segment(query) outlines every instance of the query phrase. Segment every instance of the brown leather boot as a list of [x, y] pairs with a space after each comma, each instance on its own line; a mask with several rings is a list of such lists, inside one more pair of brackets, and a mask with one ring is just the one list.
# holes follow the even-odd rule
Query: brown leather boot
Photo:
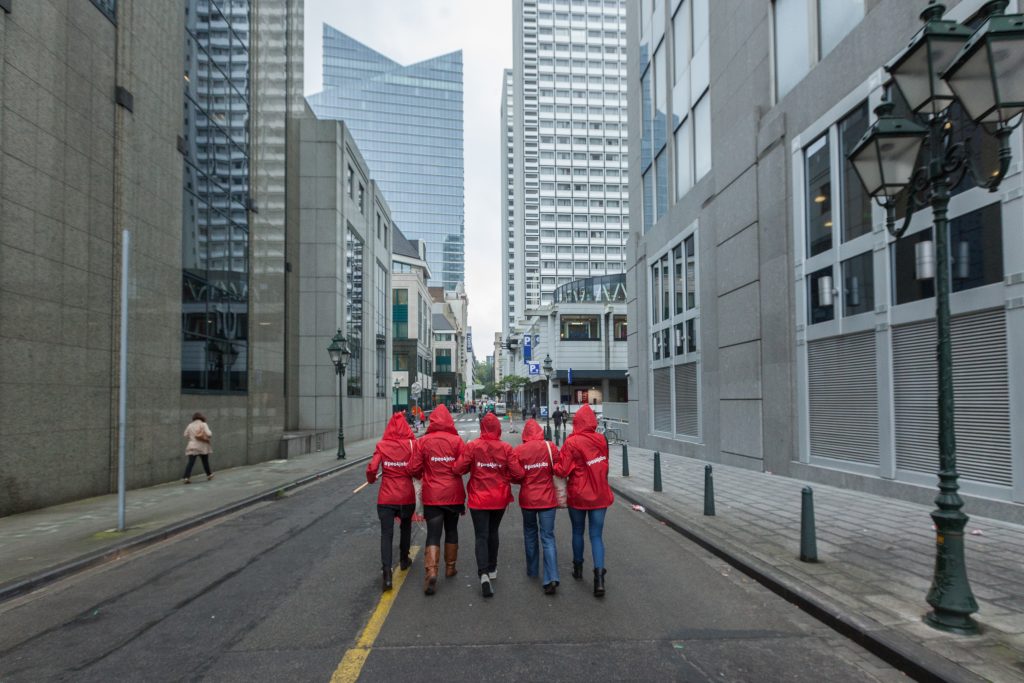
[[440, 546], [436, 545], [432, 545], [425, 548], [424, 561], [425, 570], [424, 591], [425, 595], [434, 595], [435, 589], [438, 574], [438, 569], [440, 554]]
[[456, 566], [458, 553], [458, 544], [449, 544], [445, 543], [444, 549], [445, 565], [446, 565], [445, 572], [446, 577], [452, 577], [457, 574], [457, 570]]

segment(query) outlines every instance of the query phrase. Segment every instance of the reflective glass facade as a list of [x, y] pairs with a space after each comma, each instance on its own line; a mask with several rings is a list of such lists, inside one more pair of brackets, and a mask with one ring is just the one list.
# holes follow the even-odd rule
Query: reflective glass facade
[[243, 392], [247, 390], [248, 345], [248, 205], [250, 184], [249, 139], [250, 97], [249, 33], [251, 9], [249, 0], [186, 0], [183, 125], [184, 157], [183, 190], [182, 386], [183, 390]]
[[427, 245], [427, 258], [433, 277], [429, 284], [451, 290], [464, 280], [463, 68], [461, 50], [405, 67], [325, 24], [324, 28], [323, 91], [307, 99], [319, 118], [345, 120], [388, 203], [394, 219], [409, 239], [422, 239]]

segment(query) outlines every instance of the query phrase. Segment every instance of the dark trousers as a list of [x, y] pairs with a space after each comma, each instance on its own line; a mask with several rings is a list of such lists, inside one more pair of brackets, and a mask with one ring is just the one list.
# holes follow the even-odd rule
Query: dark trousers
[[[197, 457], [197, 455], [188, 455], [188, 461], [183, 478], [185, 479], [189, 479]], [[205, 454], [198, 455], [201, 459], [203, 468], [207, 476], [211, 476], [211, 470], [209, 464], [209, 455]]]
[[478, 568], [478, 575], [495, 572], [499, 545], [499, 527], [506, 509], [490, 510], [478, 510], [470, 509], [475, 533], [475, 552]]
[[378, 505], [377, 510], [381, 525], [381, 557], [382, 567], [392, 567], [392, 557], [394, 526], [394, 519], [397, 515], [400, 519], [400, 558], [405, 558], [409, 554], [411, 539], [411, 526], [412, 518], [415, 508], [415, 503], [405, 505]]
[[458, 544], [458, 523], [459, 517], [465, 510], [464, 505], [436, 506], [424, 505], [424, 515], [427, 525], [427, 536], [425, 546], [440, 545], [443, 530], [446, 544]]

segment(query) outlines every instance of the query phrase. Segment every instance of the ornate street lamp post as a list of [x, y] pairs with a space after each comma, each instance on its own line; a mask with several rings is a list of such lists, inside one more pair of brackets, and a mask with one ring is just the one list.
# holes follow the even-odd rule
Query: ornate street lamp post
[[343, 419], [344, 376], [350, 353], [347, 340], [339, 328], [327, 349], [338, 376], [338, 406], [339, 410], [338, 427], [338, 444], [337, 459], [345, 459], [346, 455], [344, 444]]
[[398, 395], [399, 397], [400, 379], [396, 377], [393, 384], [394, 388], [394, 392], [395, 396], [394, 403], [394, 411], [397, 412], [398, 404], [399, 400]]
[[544, 399], [547, 406], [546, 416], [545, 439], [551, 441], [550, 415], [551, 411], [550, 392], [550, 378], [553, 372], [553, 362], [549, 354], [546, 354], [542, 364], [542, 368], [544, 372], [545, 384], [545, 395]]
[[[933, 213], [938, 376], [938, 412], [939, 490], [932, 515], [937, 533], [934, 578], [926, 599], [933, 609], [923, 619], [932, 627], [963, 634], [978, 633], [978, 626], [970, 615], [979, 610], [967, 577], [963, 534], [967, 520], [957, 481], [950, 315], [950, 265], [947, 212], [951, 191], [969, 171], [978, 186], [995, 191], [1007, 171], [1011, 157], [1009, 138], [1024, 112], [1024, 15], [1003, 15], [1008, 0], [993, 0], [985, 5], [986, 20], [976, 32], [955, 22], [941, 20], [946, 7], [932, 0], [920, 16], [925, 25], [906, 48], [886, 67], [916, 118], [915, 122], [892, 116], [893, 104], [885, 102], [875, 110], [879, 117], [848, 156], [867, 192], [887, 210], [886, 228], [897, 240], [906, 231], [915, 210], [930, 206]], [[977, 124], [987, 126], [999, 141], [999, 168], [985, 172], [975, 166], [969, 136], [957, 142], [949, 106], [957, 101]], [[906, 198], [906, 214], [901, 226], [896, 227], [897, 194]]]

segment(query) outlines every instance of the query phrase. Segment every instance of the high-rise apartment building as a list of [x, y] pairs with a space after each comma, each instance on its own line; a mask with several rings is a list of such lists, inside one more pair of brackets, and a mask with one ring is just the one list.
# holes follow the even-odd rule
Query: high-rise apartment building
[[502, 302], [502, 327], [507, 330], [514, 322], [515, 313], [514, 294], [516, 286], [515, 271], [515, 146], [514, 141], [515, 101], [513, 73], [511, 69], [505, 69], [503, 73], [503, 81], [501, 111], [501, 169], [503, 206], [501, 247], [502, 251], [502, 281], [505, 286]]
[[425, 241], [431, 274], [431, 286], [442, 286], [450, 292], [464, 280], [464, 168], [463, 145], [463, 76], [461, 50], [405, 67], [325, 24], [323, 38], [323, 90], [307, 99], [319, 118], [345, 120], [383, 192], [395, 220], [409, 239]]
[[514, 70], [505, 76], [504, 108], [511, 79], [513, 92], [512, 167], [503, 179], [503, 186], [513, 185], [513, 221], [511, 238], [506, 233], [503, 248], [508, 250], [503, 268], [508, 299], [503, 322], [508, 332], [514, 320], [527, 309], [552, 302], [555, 289], [574, 280], [624, 271], [629, 209], [627, 167], [626, 64], [626, 0], [514, 0]]

